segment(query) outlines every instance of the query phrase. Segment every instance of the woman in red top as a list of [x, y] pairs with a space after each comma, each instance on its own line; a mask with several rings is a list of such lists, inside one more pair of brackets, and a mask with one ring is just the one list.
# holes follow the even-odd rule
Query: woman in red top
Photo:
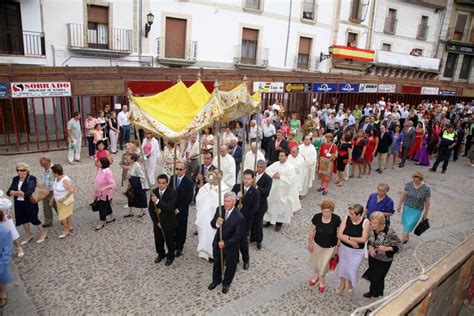
[[364, 165], [363, 172], [361, 173], [365, 174], [366, 173], [366, 169], [368, 166], [368, 173], [367, 171], [368, 176], [371, 172], [372, 168], [372, 161], [377, 149], [379, 140], [378, 138], [378, 134], [375, 128], [372, 128], [369, 133], [367, 138], [367, 142], [366, 149], [364, 153], [364, 160], [365, 164]]
[[96, 145], [96, 158], [95, 164], [97, 168], [100, 168], [100, 158], [107, 158], [110, 164], [112, 164], [113, 161], [110, 152], [106, 149], [106, 145], [104, 140], [99, 140]]
[[288, 133], [288, 139], [287, 141], [289, 146], [290, 152], [294, 147], [298, 147], [299, 146], [299, 142], [294, 138], [295, 136], [295, 132], [291, 130]]
[[332, 174], [334, 173], [334, 162], [336, 158], [337, 154], [337, 147], [333, 142], [332, 144], [333, 136], [330, 132], [325, 135], [325, 142], [321, 145], [320, 150], [318, 157], [318, 174], [321, 181], [321, 187], [317, 191], [322, 193], [323, 195], [327, 195], [328, 191], [329, 184], [332, 178]]
[[416, 136], [415, 141], [412, 147], [409, 149], [408, 156], [409, 159], [413, 159], [419, 150], [421, 146], [422, 141], [424, 136], [424, 131], [423, 124], [420, 122], [418, 122], [416, 130]]

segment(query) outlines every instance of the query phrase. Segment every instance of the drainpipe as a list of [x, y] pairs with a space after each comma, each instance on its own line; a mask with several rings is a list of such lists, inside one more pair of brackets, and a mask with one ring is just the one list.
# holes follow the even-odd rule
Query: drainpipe
[[286, 69], [287, 64], [288, 48], [289, 44], [290, 30], [291, 26], [292, 8], [292, 0], [290, 0], [289, 14], [288, 21], [288, 25], [287, 36], [285, 54], [284, 66]]
[[435, 34], [436, 34], [435, 45], [435, 49], [432, 54], [432, 57], [435, 58], [437, 57], [440, 44], [441, 34], [443, 27], [444, 21], [446, 14], [446, 8], [441, 10], [443, 10], [440, 15], [440, 19], [438, 21], [437, 30]]
[[377, 2], [376, 0], [373, 0], [373, 4], [371, 8], [371, 12], [369, 18], [369, 26], [368, 30], [367, 43], [366, 45], [367, 49], [372, 49], [372, 42], [374, 29], [375, 19], [375, 14], [376, 10]]
[[138, 39], [138, 54], [141, 58], [142, 52], [142, 47], [143, 29], [142, 21], [143, 22], [142, 18], [143, 4], [143, 0], [139, 0], [138, 17], [138, 25], [139, 23], [138, 34], [139, 38]]

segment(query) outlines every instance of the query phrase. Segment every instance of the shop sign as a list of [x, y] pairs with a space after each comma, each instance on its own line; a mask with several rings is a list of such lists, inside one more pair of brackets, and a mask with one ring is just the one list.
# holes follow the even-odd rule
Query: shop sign
[[313, 92], [326, 93], [336, 92], [337, 90], [337, 84], [335, 83], [313, 83]]
[[456, 91], [446, 90], [439, 90], [439, 95], [444, 96], [456, 96]]
[[311, 91], [311, 83], [286, 83], [285, 87], [285, 91], [288, 92], [306, 92]]
[[14, 98], [41, 97], [58, 97], [71, 96], [71, 82], [12, 82], [11, 85], [11, 96]]
[[378, 84], [360, 84], [359, 87], [359, 92], [366, 93], [377, 93], [378, 89]]
[[449, 52], [461, 53], [468, 54], [474, 54], [474, 47], [469, 46], [465, 46], [456, 44], [447, 44], [447, 46], [446, 47]]
[[401, 91], [402, 93], [413, 94], [420, 94], [421, 92], [421, 87], [413, 86], [411, 86], [403, 85]]
[[378, 87], [378, 93], [395, 93], [396, 91], [396, 85], [394, 84], [379, 84]]
[[421, 95], [438, 95], [439, 91], [439, 88], [437, 87], [422, 87], [421, 90]]
[[258, 82], [253, 82], [253, 92], [268, 93], [277, 92], [275, 93], [280, 93], [284, 92], [284, 82], [260, 82], [256, 81]]
[[338, 84], [338, 92], [346, 93], [350, 93], [359, 92], [359, 84], [351, 83], [341, 83], [343, 84]]
[[0, 97], [7, 97], [9, 96], [9, 92], [8, 88], [9, 84], [6, 82], [0, 82]]

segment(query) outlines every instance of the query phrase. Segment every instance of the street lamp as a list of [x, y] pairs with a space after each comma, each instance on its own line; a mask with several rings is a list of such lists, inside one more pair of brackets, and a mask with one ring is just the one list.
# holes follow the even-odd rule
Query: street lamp
[[333, 48], [331, 45], [328, 49], [329, 54], [323, 54], [321, 51], [320, 56], [320, 61], [322, 61], [326, 59], [329, 59], [331, 56], [333, 52]]
[[145, 38], [149, 37], [148, 36], [148, 34], [151, 29], [151, 25], [153, 24], [154, 20], [154, 16], [151, 12], [149, 13], [148, 13], [146, 17], [147, 17], [147, 23], [145, 25]]

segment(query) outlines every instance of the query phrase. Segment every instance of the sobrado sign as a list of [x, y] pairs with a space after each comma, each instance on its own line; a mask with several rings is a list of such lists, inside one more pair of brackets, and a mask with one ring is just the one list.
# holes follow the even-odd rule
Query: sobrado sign
[[11, 85], [11, 96], [14, 98], [41, 97], [56, 97], [71, 96], [71, 82], [12, 82]]

